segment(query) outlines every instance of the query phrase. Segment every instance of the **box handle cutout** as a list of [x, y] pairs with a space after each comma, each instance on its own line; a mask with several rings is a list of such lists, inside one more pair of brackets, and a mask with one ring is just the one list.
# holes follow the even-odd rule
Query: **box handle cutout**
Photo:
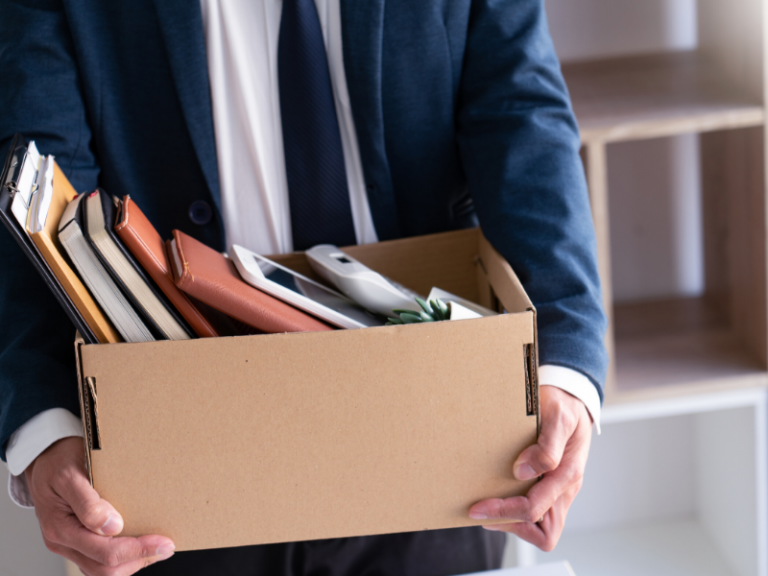
[[99, 427], [98, 410], [98, 404], [95, 377], [86, 377], [84, 381], [84, 393], [85, 407], [87, 411], [86, 424], [88, 435], [89, 446], [91, 450], [100, 450], [102, 446]]
[[526, 392], [526, 416], [537, 416], [538, 392], [536, 384], [536, 369], [532, 343], [523, 345], [524, 359], [525, 386]]

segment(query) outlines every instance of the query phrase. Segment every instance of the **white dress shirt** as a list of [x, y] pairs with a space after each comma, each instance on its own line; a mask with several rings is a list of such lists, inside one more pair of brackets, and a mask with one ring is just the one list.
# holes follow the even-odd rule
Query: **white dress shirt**
[[[291, 252], [292, 238], [280, 109], [277, 56], [282, 0], [201, 0], [205, 33], [224, 221], [227, 248], [236, 243], [262, 254]], [[354, 226], [358, 243], [368, 243], [377, 241], [368, 201], [347, 87], [343, 61], [340, 6], [338, 0], [317, 0], [316, 4], [325, 44], [344, 156]]]
[[[200, 0], [207, 54], [220, 183], [222, 211], [227, 248], [237, 243], [262, 254], [289, 252], [293, 249], [286, 173], [283, 148], [277, 69], [277, 51], [282, 0]], [[376, 242], [377, 238], [365, 190], [365, 185], [345, 76], [342, 46], [340, 0], [315, 0], [326, 48], [344, 156], [354, 227], [358, 243]], [[81, 421], [65, 409], [51, 409], [35, 416], [14, 432], [9, 441], [6, 454], [9, 470], [9, 493], [17, 504], [28, 508], [31, 503], [23, 473], [29, 464], [52, 443], [65, 437], [82, 436]], [[600, 433], [600, 400], [594, 385], [582, 373], [560, 366], [540, 366], [539, 381], [544, 385], [554, 385], [582, 400]]]

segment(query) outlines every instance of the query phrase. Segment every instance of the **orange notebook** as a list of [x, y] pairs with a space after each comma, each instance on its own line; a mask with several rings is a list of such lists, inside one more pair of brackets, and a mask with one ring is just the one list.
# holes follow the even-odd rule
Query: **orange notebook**
[[215, 337], [220, 335], [205, 316], [175, 284], [168, 262], [165, 243], [154, 227], [130, 196], [125, 196], [122, 201], [117, 220], [114, 226], [115, 232], [150, 277], [199, 337]]
[[63, 288], [101, 343], [113, 343], [122, 341], [119, 335], [99, 307], [80, 279], [64, 258], [58, 240], [58, 225], [64, 211], [69, 202], [78, 195], [56, 163], [54, 167], [52, 194], [51, 202], [43, 229], [29, 235], [46, 261]]
[[169, 257], [173, 268], [176, 285], [190, 296], [235, 319], [266, 333], [317, 331], [332, 330], [333, 328], [319, 320], [249, 285], [241, 279], [235, 266], [228, 258], [178, 230], [174, 230]]

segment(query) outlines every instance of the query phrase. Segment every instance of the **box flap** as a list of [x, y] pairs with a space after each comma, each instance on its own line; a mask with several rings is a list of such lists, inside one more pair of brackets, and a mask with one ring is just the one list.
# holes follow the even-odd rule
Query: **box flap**
[[490, 284], [503, 307], [509, 314], [529, 310], [536, 310], [511, 266], [481, 234], [478, 245], [480, 262], [488, 278]]

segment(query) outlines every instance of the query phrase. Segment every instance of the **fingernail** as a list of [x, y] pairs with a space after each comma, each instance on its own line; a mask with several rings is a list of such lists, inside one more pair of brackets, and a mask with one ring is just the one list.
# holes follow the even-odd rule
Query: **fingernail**
[[534, 478], [538, 475], [529, 464], [524, 463], [517, 466], [514, 470], [514, 476], [519, 480], [528, 480]]
[[487, 519], [487, 515], [479, 512], [470, 512], [469, 514], [470, 518], [477, 520], [480, 520]]
[[175, 545], [171, 544], [163, 544], [158, 547], [156, 551], [156, 556], [163, 557], [161, 558], [166, 559], [171, 556], [172, 556], [175, 550]]
[[110, 514], [107, 520], [101, 528], [100, 531], [105, 535], [109, 536], [117, 534], [121, 532], [123, 527], [123, 523], [122, 519], [119, 515], [115, 514]]

